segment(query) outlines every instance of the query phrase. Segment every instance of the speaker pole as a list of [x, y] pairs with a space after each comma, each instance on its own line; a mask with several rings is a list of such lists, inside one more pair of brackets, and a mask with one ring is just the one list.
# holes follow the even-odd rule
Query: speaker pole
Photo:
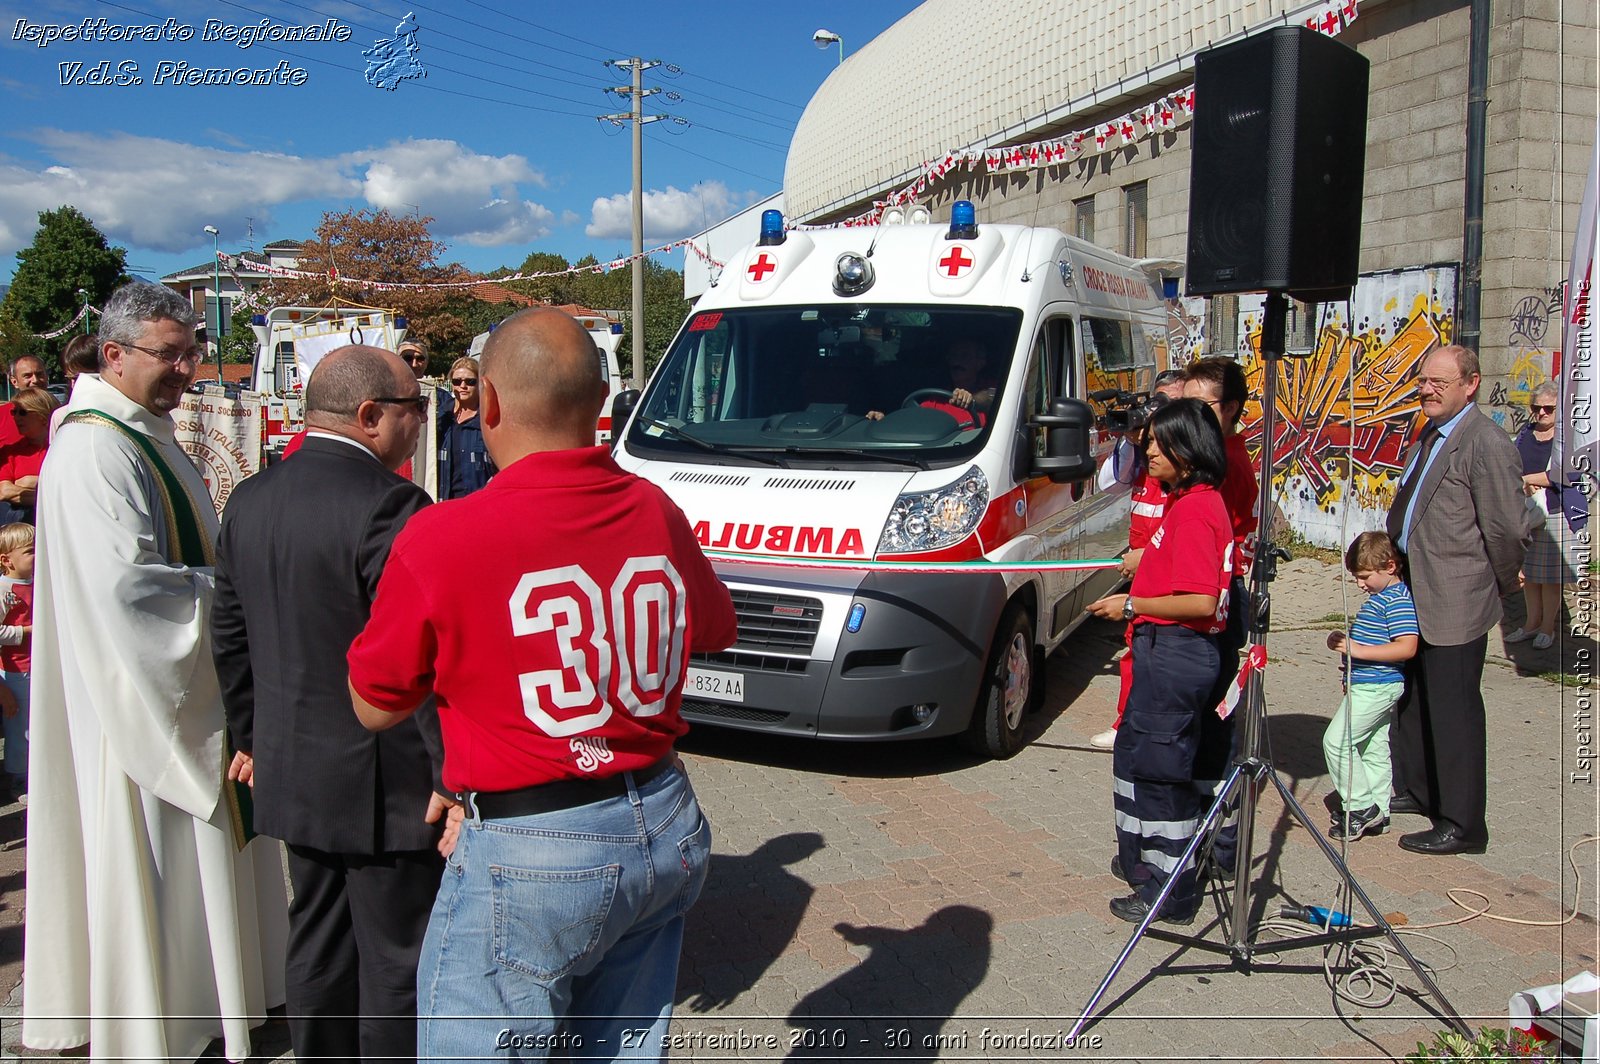
[[[1263, 366], [1262, 431], [1257, 506], [1257, 553], [1253, 560], [1246, 612], [1246, 647], [1265, 644], [1270, 621], [1270, 582], [1275, 578], [1280, 552], [1271, 534], [1273, 515], [1271, 496], [1275, 451], [1279, 366], [1286, 350], [1288, 298], [1282, 291], [1270, 291], [1266, 295], [1259, 351]], [[1238, 837], [1228, 946], [1247, 958], [1251, 945], [1248, 940], [1254, 813], [1259, 797], [1261, 776], [1251, 772], [1244, 779], [1238, 817]], [[1242, 732], [1237, 746], [1246, 762], [1261, 762], [1265, 736], [1265, 700], [1262, 670], [1252, 670], [1247, 679], [1243, 700]]]

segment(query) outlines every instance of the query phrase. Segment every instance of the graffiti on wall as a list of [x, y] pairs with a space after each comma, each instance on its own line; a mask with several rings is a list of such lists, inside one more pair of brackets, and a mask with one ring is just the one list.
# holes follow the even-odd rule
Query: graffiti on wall
[[[1402, 456], [1422, 421], [1412, 381], [1425, 354], [1451, 340], [1455, 309], [1456, 267], [1436, 266], [1361, 277], [1348, 304], [1324, 305], [1312, 350], [1308, 357], [1280, 359], [1276, 398], [1274, 502], [1291, 527], [1314, 544], [1339, 548], [1359, 531], [1381, 528], [1402, 467]], [[1245, 295], [1239, 302], [1239, 336], [1252, 398], [1240, 427], [1258, 458], [1265, 428], [1262, 404], [1265, 365], [1259, 355], [1263, 298]]]
[[1559, 349], [1562, 339], [1561, 328], [1562, 288], [1558, 285], [1523, 295], [1516, 303], [1506, 325], [1506, 346], [1509, 356], [1509, 368], [1504, 380], [1496, 380], [1486, 395], [1480, 397], [1486, 413], [1507, 430], [1517, 430], [1529, 420], [1528, 403], [1534, 388], [1550, 379], [1555, 350]]

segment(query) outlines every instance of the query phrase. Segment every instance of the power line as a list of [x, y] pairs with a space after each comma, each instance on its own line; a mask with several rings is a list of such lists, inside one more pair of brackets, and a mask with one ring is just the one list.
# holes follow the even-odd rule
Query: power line
[[764, 99], [788, 107], [803, 109], [803, 105], [797, 105], [792, 102], [769, 96], [744, 87], [720, 81], [716, 79], [690, 71], [685, 70], [676, 64], [667, 64], [667, 71], [676, 75], [694, 77], [717, 85]]

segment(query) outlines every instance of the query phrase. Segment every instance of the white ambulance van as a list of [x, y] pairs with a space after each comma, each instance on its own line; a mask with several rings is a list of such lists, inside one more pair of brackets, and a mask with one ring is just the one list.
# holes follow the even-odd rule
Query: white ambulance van
[[[1025, 712], [1042, 704], [1045, 657], [1082, 621], [1084, 605], [1116, 584], [1116, 570], [1037, 565], [1118, 556], [1126, 546], [1127, 496], [1095, 492], [1092, 475], [1113, 444], [1084, 400], [1092, 391], [1142, 389], [1166, 362], [1166, 318], [1159, 285], [1138, 263], [1050, 229], [975, 222], [971, 203], [958, 202], [950, 225], [918, 224], [787, 232], [775, 210], [763, 218], [761, 240], [734, 257], [694, 308], [643, 393], [625, 392], [616, 409], [618, 463], [662, 486], [684, 511], [735, 600], [740, 632], [732, 649], [691, 659], [683, 715], [697, 723], [841, 740], [887, 740], [962, 735], [977, 752], [1004, 759], [1021, 748]], [[964, 563], [927, 572], [909, 564]]]

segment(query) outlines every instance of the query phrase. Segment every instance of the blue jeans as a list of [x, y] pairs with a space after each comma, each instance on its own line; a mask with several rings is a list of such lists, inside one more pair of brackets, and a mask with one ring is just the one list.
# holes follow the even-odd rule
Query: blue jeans
[[19, 709], [17, 716], [3, 719], [4, 755], [4, 771], [20, 783], [26, 780], [28, 772], [28, 736], [30, 709], [30, 673], [0, 671], [0, 678], [15, 696]]
[[709, 862], [711, 831], [685, 775], [674, 768], [636, 788], [630, 775], [628, 794], [575, 808], [519, 818], [483, 821], [469, 802], [456, 850], [448, 860], [423, 944], [418, 971], [418, 1058], [429, 1060], [587, 1058], [661, 1060], [675, 992], [685, 914], [699, 897]]

